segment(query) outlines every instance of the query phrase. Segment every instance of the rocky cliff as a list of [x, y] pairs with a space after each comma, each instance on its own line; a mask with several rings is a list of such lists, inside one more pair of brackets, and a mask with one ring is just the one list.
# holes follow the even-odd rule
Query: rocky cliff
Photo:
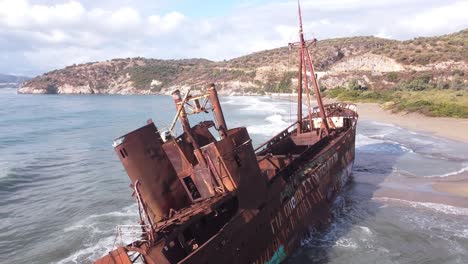
[[[203, 59], [165, 60], [138, 58], [116, 59], [103, 62], [94, 62], [69, 66], [63, 69], [49, 72], [23, 83], [17, 93], [112, 94], [148, 94], [169, 93], [175, 89], [201, 88], [207, 83], [216, 82], [222, 94], [259, 94], [267, 92], [291, 92], [296, 81], [297, 52], [285, 47], [255, 53], [226, 61], [216, 62]], [[332, 39], [318, 41], [315, 46], [310, 47], [317, 73], [320, 79], [320, 85], [323, 90], [345, 85], [351, 80], [368, 89], [385, 89], [410, 80], [416, 76], [429, 76], [431, 82], [444, 87], [458, 85], [466, 89], [468, 64], [468, 29], [456, 33], [437, 37], [421, 38], [405, 41], [390, 40], [373, 37], [359, 37]]]

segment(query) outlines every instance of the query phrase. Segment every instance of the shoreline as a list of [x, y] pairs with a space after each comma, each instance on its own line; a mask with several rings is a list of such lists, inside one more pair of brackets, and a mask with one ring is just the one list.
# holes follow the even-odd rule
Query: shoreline
[[[468, 171], [461, 171], [461, 172], [447, 177], [403, 179], [394, 176], [387, 179], [385, 184], [377, 184], [377, 189], [373, 195], [377, 199], [381, 198], [400, 199], [417, 202], [430, 203], [436, 203], [460, 207], [464, 208], [468, 208]], [[395, 113], [389, 110], [385, 110], [377, 103], [363, 103], [359, 102], [355, 103], [360, 120], [366, 120], [395, 125], [402, 128], [429, 135], [456, 141], [464, 144], [468, 144], [468, 119], [458, 118], [436, 117], [430, 117], [417, 113]], [[291, 101], [296, 99], [295, 95], [274, 95], [270, 98]], [[411, 186], [413, 191], [409, 192], [401, 186]], [[324, 98], [324, 103], [332, 103], [337, 101]], [[358, 182], [365, 182], [369, 179], [359, 179]], [[425, 191], [417, 190], [423, 187]]]
[[[379, 103], [350, 102], [357, 106], [357, 111], [361, 120], [370, 120], [395, 125], [416, 132], [421, 132], [430, 134], [435, 136], [466, 143], [468, 143], [468, 123], [468, 119], [461, 118], [439, 117], [430, 117], [417, 113], [393, 112], [382, 108]], [[297, 94], [272, 94], [270, 95], [266, 95], [274, 99], [285, 100], [291, 101], [296, 99]], [[324, 98], [324, 103], [332, 103], [337, 101], [334, 99]], [[316, 105], [315, 99], [311, 99], [313, 105]]]
[[359, 117], [364, 120], [370, 120], [393, 124], [416, 132], [425, 132], [439, 137], [459, 141], [464, 143], [468, 143], [468, 119], [459, 118], [437, 117], [430, 117], [417, 113], [393, 113], [388, 110], [382, 109], [378, 103], [356, 103]]
[[[358, 113], [361, 120], [368, 120], [395, 125], [409, 130], [447, 139], [457, 141], [464, 144], [468, 143], [468, 119], [439, 117], [428, 117], [418, 113], [392, 113], [391, 111], [383, 109], [378, 103], [356, 103]], [[461, 172], [457, 174], [441, 178], [434, 178], [414, 179], [413, 187], [426, 185], [430, 192], [420, 192], [416, 191], [412, 193], [400, 190], [394, 190], [384, 187], [377, 191], [377, 196], [385, 196], [420, 202], [427, 202], [438, 203], [468, 208], [468, 172]], [[401, 184], [410, 184], [413, 180], [407, 180], [395, 179], [396, 183]]]

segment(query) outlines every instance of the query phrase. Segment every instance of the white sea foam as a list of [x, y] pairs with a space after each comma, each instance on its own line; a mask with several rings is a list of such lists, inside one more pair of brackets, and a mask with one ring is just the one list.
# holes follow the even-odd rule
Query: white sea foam
[[397, 203], [407, 205], [414, 208], [421, 209], [427, 209], [446, 214], [468, 216], [468, 208], [461, 207], [457, 207], [449, 205], [435, 203], [425, 202], [418, 202], [399, 199], [394, 198], [382, 197], [377, 197], [372, 199], [388, 203], [389, 202]]
[[275, 115], [268, 116], [265, 120], [268, 122], [265, 124], [249, 126], [247, 128], [250, 134], [258, 134], [268, 136], [273, 136], [275, 135], [284, 129], [290, 124], [285, 121], [284, 121], [282, 116], [278, 114], [273, 114]]
[[468, 171], [468, 165], [464, 164], [463, 165], [465, 166], [460, 169], [456, 171], [452, 171], [444, 174], [438, 175], [432, 175], [426, 176], [424, 177], [430, 178], [434, 178], [441, 177], [439, 178], [445, 177], [454, 176], [462, 173]]
[[372, 138], [364, 135], [362, 134], [357, 134], [356, 139], [356, 148], [357, 148], [368, 145], [375, 144], [383, 143], [384, 141], [384, 140]]
[[388, 123], [384, 123], [376, 121], [374, 121], [370, 122], [376, 125], [390, 127], [395, 128], [399, 130], [404, 129], [394, 124]]
[[101, 214], [91, 215], [64, 229], [65, 232], [69, 232], [71, 231], [85, 229], [93, 229], [99, 232], [100, 231], [96, 229], [95, 225], [99, 223], [99, 219], [102, 218], [114, 218], [118, 219], [125, 218], [133, 218], [138, 214], [137, 210], [136, 205], [131, 205], [126, 207], [121, 211], [117, 211]]
[[459, 230], [459, 231], [454, 233], [455, 236], [462, 238], [468, 238], [468, 229], [462, 229], [464, 230]]
[[387, 143], [390, 143], [396, 145], [397, 145], [403, 150], [407, 152], [414, 152], [414, 150], [400, 142], [389, 140], [388, 139], [384, 141]]
[[367, 136], [370, 138], [379, 139], [383, 139], [390, 134], [386, 133], [383, 133], [385, 134], [379, 134], [371, 135]]
[[243, 107], [239, 109], [243, 111], [248, 111], [254, 113], [280, 113], [284, 114], [288, 112], [285, 103], [282, 101], [277, 102], [273, 101], [269, 101], [261, 100], [260, 98], [256, 97], [248, 97], [242, 102], [236, 102], [236, 105], [244, 106]]
[[336, 246], [352, 249], [356, 249], [358, 248], [358, 244], [351, 238], [341, 237], [335, 243]]
[[67, 227], [62, 231], [67, 232], [72, 232], [77, 231], [84, 232], [85, 230], [93, 234], [103, 234], [107, 233], [115, 227], [110, 225], [112, 222], [119, 223], [123, 221], [128, 224], [136, 224], [138, 212], [137, 211], [136, 206], [130, 206], [123, 209], [123, 211], [109, 212], [109, 213], [93, 215], [87, 217], [68, 227]]
[[88, 217], [91, 219], [95, 218], [112, 217], [123, 217], [134, 216], [137, 214], [136, 205], [133, 205], [126, 207], [121, 211], [116, 211], [102, 214], [92, 215]]
[[230, 99], [231, 100], [221, 101], [221, 103], [222, 105], [233, 104], [236, 102], [234, 100]]
[[275, 124], [286, 124], [286, 123], [283, 119], [281, 115], [277, 114], [276, 114], [269, 116], [265, 119], [268, 121]]
[[438, 139], [436, 140], [430, 140], [424, 139], [420, 137], [413, 137], [412, 136], [411, 141], [419, 145], [435, 145], [439, 144], [440, 138], [432, 137], [434, 139]]
[[114, 245], [115, 236], [109, 236], [98, 241], [95, 245], [90, 247], [86, 247], [75, 252], [73, 254], [66, 258], [57, 262], [58, 264], [79, 263], [91, 263], [111, 250]]
[[378, 152], [414, 152], [414, 150], [396, 141], [385, 139], [375, 138], [372, 136], [366, 136], [359, 133], [356, 137], [356, 148], [367, 151]]
[[[88, 232], [90, 242], [83, 244], [83, 248], [75, 252], [66, 258], [57, 263], [74, 263], [93, 262], [97, 259], [117, 246], [127, 244], [135, 240], [134, 235], [122, 234], [119, 237], [115, 232], [115, 226], [111, 223], [119, 223], [127, 225], [138, 224], [133, 219], [137, 214], [136, 207], [133, 205], [124, 208], [122, 211], [111, 212], [103, 214], [92, 215], [65, 229], [64, 232]], [[106, 219], [109, 218], [114, 218], [115, 221], [110, 221]], [[93, 238], [101, 237], [96, 242]], [[104, 225], [102, 221], [106, 221]], [[113, 234], [109, 236], [110, 233], [114, 233]], [[100, 224], [101, 228], [98, 227]]]
[[395, 174], [406, 176], [409, 176], [413, 177], [417, 176], [417, 175], [407, 170], [402, 169], [400, 168], [392, 167], [392, 173]]
[[358, 226], [365, 234], [370, 235], [372, 234], [371, 230], [367, 227], [365, 226]]
[[79, 230], [82, 230], [80, 231], [87, 229], [87, 230], [91, 230], [92, 233], [104, 233], [106, 232], [102, 230], [97, 227], [95, 223], [92, 223], [88, 224], [76, 224], [68, 227], [64, 229], [64, 232], [71, 232]]

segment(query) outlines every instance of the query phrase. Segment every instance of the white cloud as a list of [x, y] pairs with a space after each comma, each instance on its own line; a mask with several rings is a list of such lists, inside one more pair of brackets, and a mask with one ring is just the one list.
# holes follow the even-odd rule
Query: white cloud
[[79, 2], [71, 1], [63, 4], [59, 4], [52, 6], [37, 5], [33, 5], [29, 7], [29, 14], [31, 19], [33, 23], [46, 26], [50, 26], [54, 24], [70, 25], [74, 25], [80, 22], [86, 12], [84, 8]]
[[59, 4], [51, 6], [39, 5], [31, 5], [27, 0], [2, 0], [0, 3], [0, 18], [1, 24], [11, 29], [27, 29], [36, 28], [40, 26], [53, 26], [54, 24], [67, 25], [74, 25], [80, 22], [85, 12], [84, 7], [79, 2], [71, 1], [63, 4]]
[[[160, 12], [158, 4], [137, 0], [131, 1], [125, 0], [103, 1], [79, 0], [65, 0], [59, 3], [49, 4], [50, 0], [41, 0], [42, 4], [32, 4], [32, 0], [0, 0], [0, 57], [9, 59], [0, 61], [0, 72], [30, 72], [37, 73], [79, 62], [102, 60], [117, 57], [139, 56], [159, 58], [180, 58], [203, 57], [216, 60], [226, 59], [257, 51], [286, 45], [290, 42], [297, 40], [297, 12], [296, 1], [270, 2], [259, 5], [254, 3], [240, 4], [229, 13], [200, 18], [188, 16], [181, 11]], [[402, 39], [424, 35], [428, 36], [449, 33], [468, 27], [468, 20], [466, 16], [468, 5], [467, 1], [451, 0], [442, 1], [434, 0], [302, 0], [302, 7], [306, 37], [315, 37], [319, 39], [360, 35], [372, 35]]]
[[[117, 30], [126, 29], [131, 29], [140, 26], [141, 20], [139, 13], [134, 9], [132, 8], [126, 7], [124, 8], [119, 9], [116, 11], [111, 13], [110, 19], [110, 23], [111, 27]], [[104, 16], [103, 19], [107, 19]]]
[[182, 23], [184, 19], [184, 15], [178, 12], [171, 12], [161, 17], [161, 16], [157, 15], [152, 15], [148, 17], [148, 27], [150, 28], [147, 28], [150, 33], [157, 34], [170, 32], [174, 30]]
[[59, 43], [64, 42], [68, 40], [69, 41], [71, 40], [69, 36], [64, 33], [63, 31], [55, 29], [54, 29], [47, 33], [38, 32], [37, 34], [36, 34], [38, 38], [43, 40], [44, 42], [53, 43]]
[[416, 34], [422, 35], [431, 34], [442, 34], [459, 29], [460, 25], [464, 26], [468, 26], [468, 2], [465, 1], [461, 2], [456, 2], [432, 9], [424, 11], [414, 16], [403, 18], [400, 23], [402, 27], [410, 30]]

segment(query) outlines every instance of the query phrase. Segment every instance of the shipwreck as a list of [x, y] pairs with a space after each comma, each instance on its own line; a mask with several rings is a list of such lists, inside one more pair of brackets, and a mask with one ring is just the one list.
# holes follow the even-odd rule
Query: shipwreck
[[[113, 146], [131, 181], [131, 186], [139, 211], [139, 224], [134, 226], [140, 231], [139, 237], [132, 243], [115, 248], [95, 262], [101, 264], [108, 263], [123, 264], [139, 262], [152, 264], [173, 263], [281, 263], [300, 245], [301, 240], [309, 236], [311, 231], [326, 227], [331, 218], [331, 206], [350, 177], [355, 155], [355, 138], [358, 116], [355, 105], [343, 103], [323, 104], [308, 47], [315, 41], [306, 41], [303, 36], [301, 11], [298, 5], [300, 27], [298, 43], [290, 43], [291, 49], [298, 49], [297, 120], [269, 140], [255, 148], [246, 127], [229, 128], [224, 116], [215, 85], [209, 85], [203, 93], [196, 95], [176, 91], [172, 94], [176, 108], [176, 118], [168, 131], [160, 131], [150, 119], [146, 125], [115, 140]], [[190, 124], [189, 115], [212, 113], [214, 118], [194, 125]], [[171, 132], [177, 120], [181, 125], [183, 133], [177, 137]], [[318, 107], [312, 108], [310, 94], [313, 89]], [[307, 97], [307, 114], [303, 114], [303, 92]]]

